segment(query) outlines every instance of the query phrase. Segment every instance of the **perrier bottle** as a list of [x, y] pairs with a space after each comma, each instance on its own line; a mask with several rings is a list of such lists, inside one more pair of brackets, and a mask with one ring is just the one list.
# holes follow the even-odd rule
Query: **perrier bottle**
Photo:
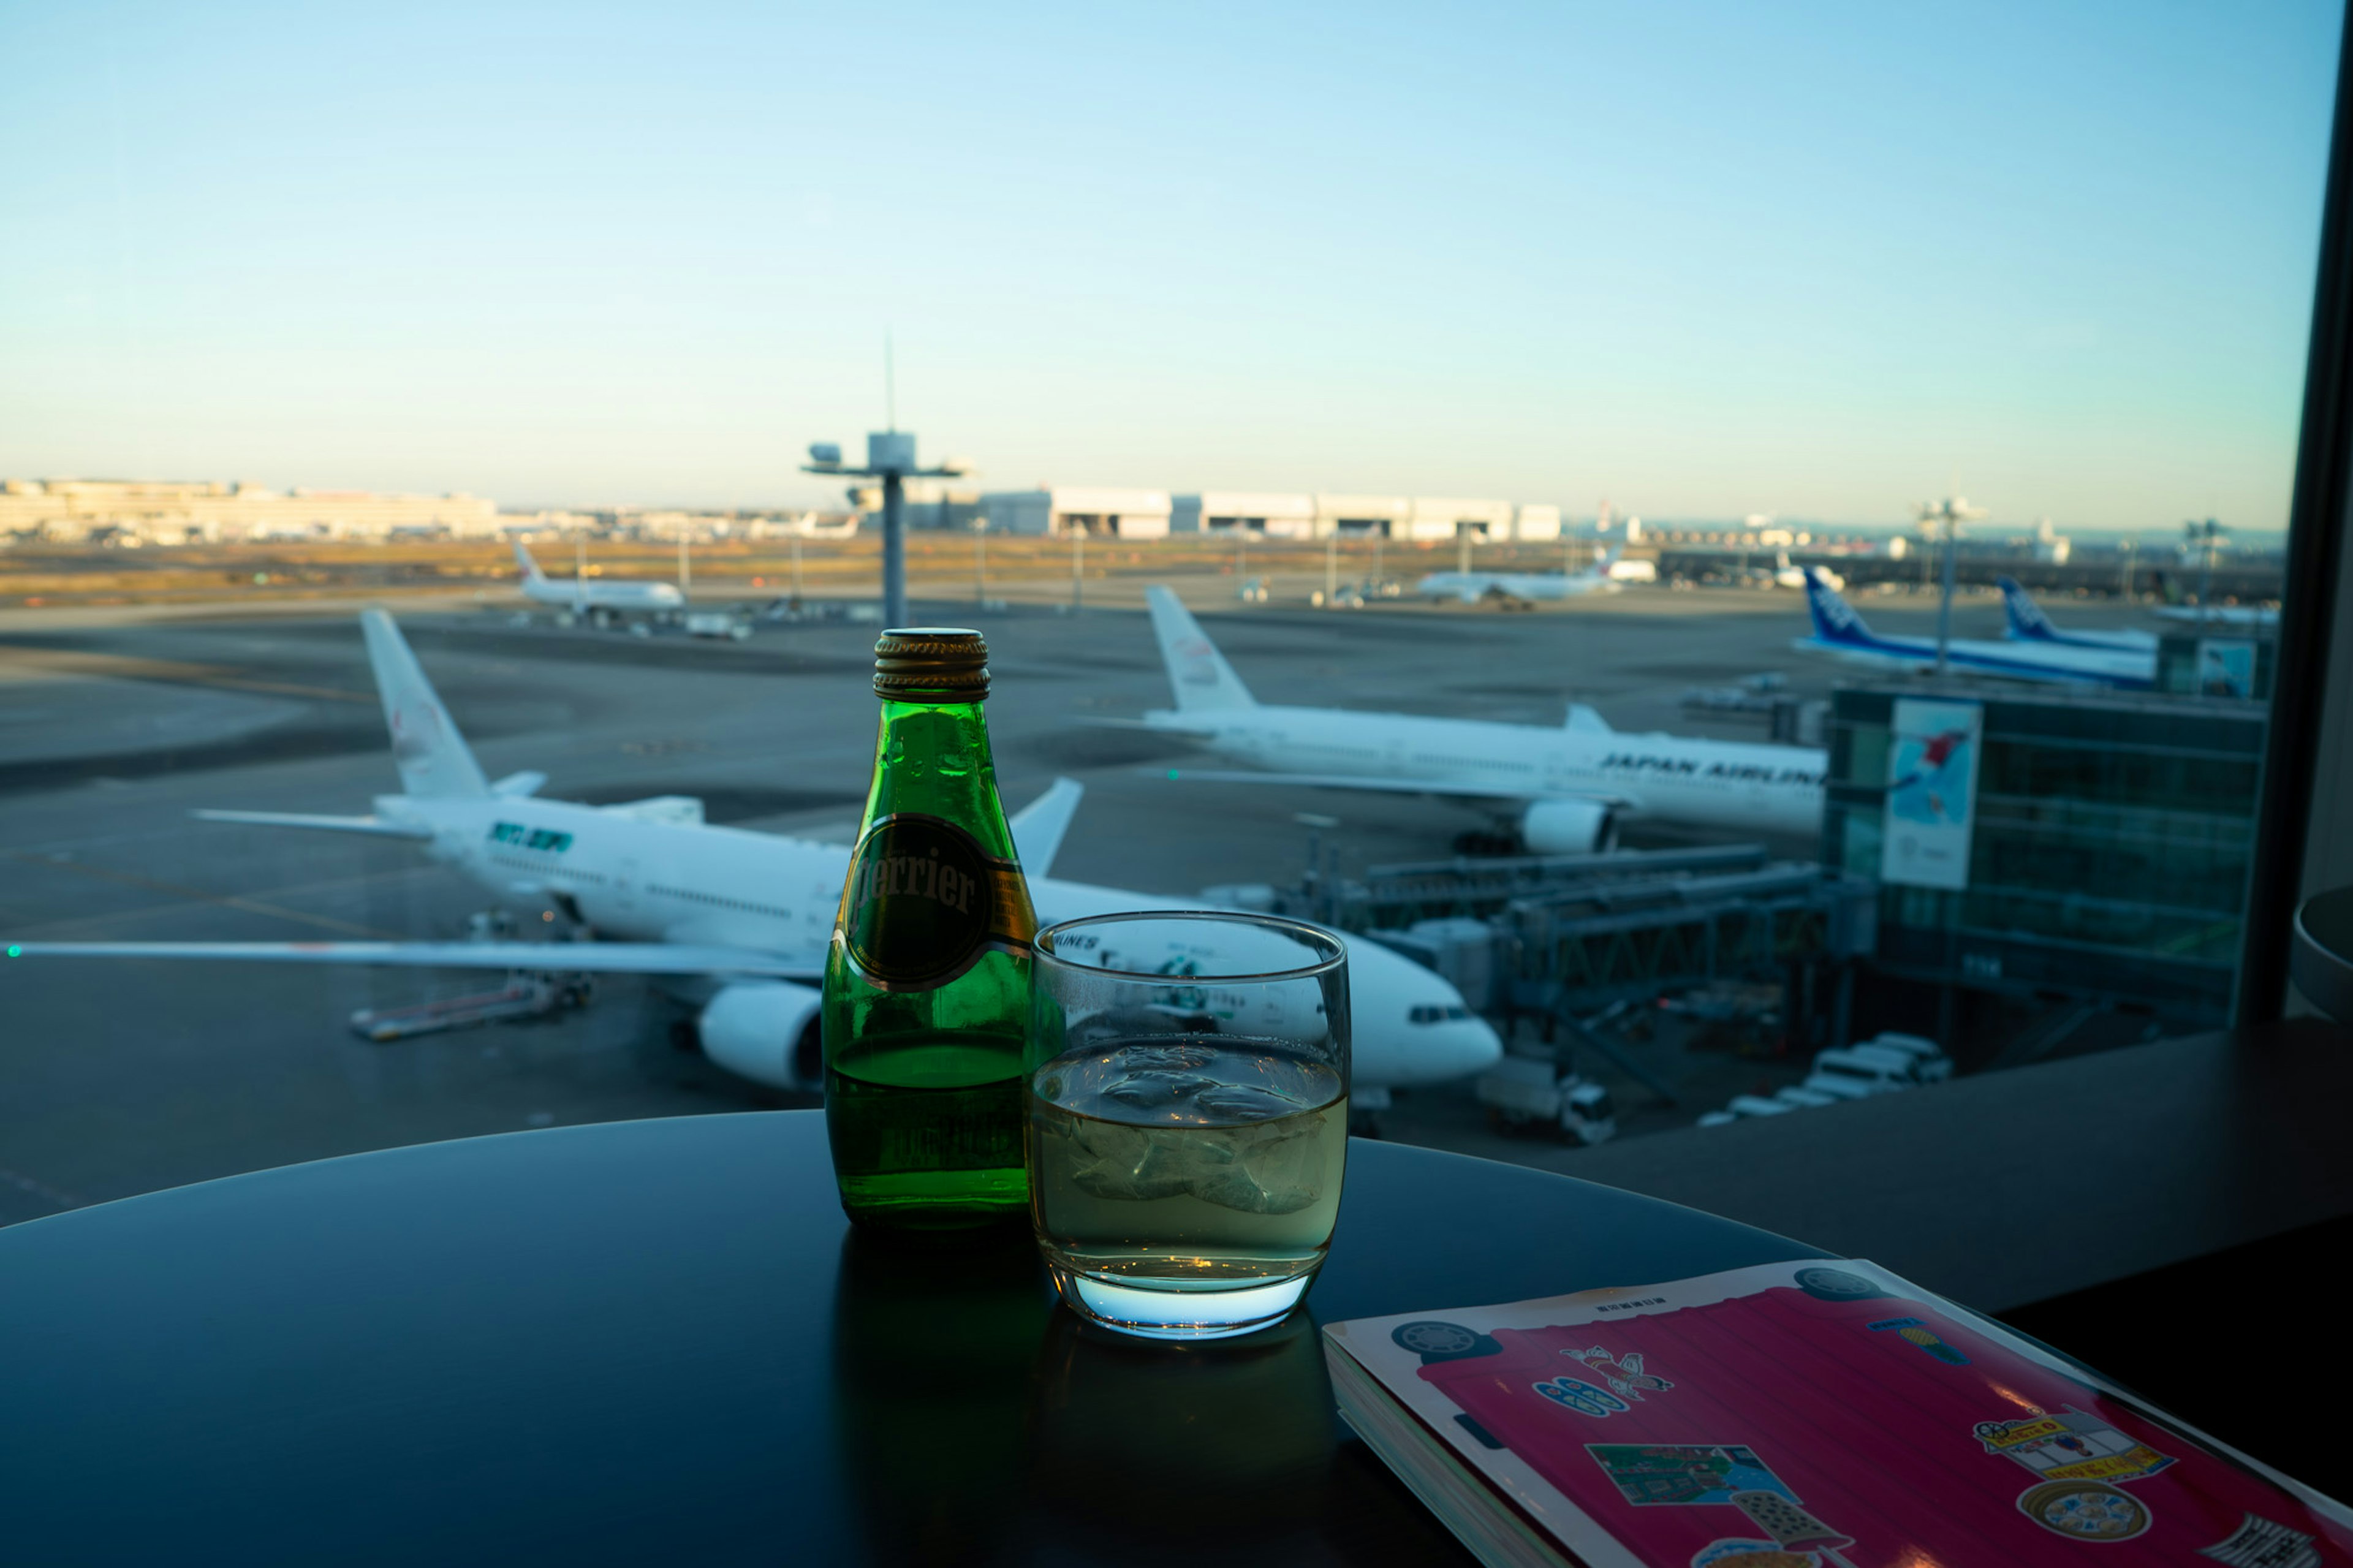
[[950, 1230], [1026, 1220], [1027, 1192], [1022, 1150], [1023, 1071], [1035, 917], [997, 792], [982, 705], [989, 689], [985, 640], [975, 630], [913, 628], [886, 631], [878, 642], [874, 689], [882, 701], [874, 773], [827, 960], [822, 1017], [828, 1127], [842, 1204], [853, 1221], [898, 1230]]

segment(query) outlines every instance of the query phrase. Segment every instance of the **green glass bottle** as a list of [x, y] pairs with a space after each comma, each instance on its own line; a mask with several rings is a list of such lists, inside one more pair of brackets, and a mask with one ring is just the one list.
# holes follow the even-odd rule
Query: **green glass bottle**
[[841, 1200], [853, 1222], [917, 1232], [1027, 1225], [1022, 1077], [1035, 917], [997, 792], [982, 704], [989, 689], [985, 639], [969, 629], [914, 628], [886, 631], [876, 646], [875, 689], [882, 703], [872, 784], [827, 958], [822, 1016], [828, 1128]]

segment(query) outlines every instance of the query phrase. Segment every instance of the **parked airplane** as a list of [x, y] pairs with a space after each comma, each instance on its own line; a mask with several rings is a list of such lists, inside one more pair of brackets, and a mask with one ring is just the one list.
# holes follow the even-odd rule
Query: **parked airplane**
[[[2031, 681], [2148, 690], [2154, 680], [2154, 651], [2070, 647], [2003, 641], [1953, 638], [1947, 645], [1947, 666], [1955, 671]], [[1934, 669], [1938, 658], [1935, 638], [1875, 635], [1848, 603], [1807, 567], [1807, 597], [1814, 634], [1792, 642], [1801, 651], [1825, 653], [1846, 661], [1913, 671]]]
[[2003, 599], [2006, 617], [2006, 637], [2013, 641], [2052, 646], [2139, 651], [2153, 654], [2158, 638], [2148, 631], [2127, 628], [2111, 631], [2061, 631], [2023, 586], [2006, 575], [1996, 580]]
[[523, 574], [522, 591], [533, 601], [564, 608], [583, 616], [661, 613], [684, 607], [685, 597], [677, 584], [656, 581], [591, 581], [582, 573], [568, 584], [545, 576], [520, 540], [512, 546]]
[[[248, 811], [199, 811], [208, 820], [406, 838], [501, 897], [546, 900], [607, 940], [561, 943], [506, 942], [20, 942], [6, 949], [16, 956], [175, 958], [647, 975], [698, 1008], [702, 1048], [719, 1066], [769, 1087], [809, 1090], [822, 1088], [818, 984], [849, 856], [843, 847], [702, 824], [699, 801], [676, 795], [602, 807], [536, 798], [545, 775], [528, 772], [489, 782], [391, 620], [375, 609], [361, 617], [404, 792], [377, 797], [372, 816], [343, 816]], [[1439, 975], [1372, 942], [1349, 942], [1354, 1055], [1352, 1106], [1375, 1110], [1386, 1089], [1480, 1072], [1502, 1058], [1499, 1037]], [[1046, 878], [1083, 789], [1063, 778], [1011, 820], [1040, 921], [1169, 906], [1167, 899]], [[1129, 961], [1219, 963], [1214, 946], [1190, 939], [1182, 952], [1123, 954]]]
[[[1800, 589], [1805, 585], [1804, 569], [1791, 564], [1787, 550], [1777, 551], [1775, 566], [1772, 575], [1773, 585], [1779, 588]], [[1842, 590], [1846, 584], [1842, 576], [1827, 567], [1816, 567], [1816, 571], [1833, 590]]]
[[1624, 584], [1611, 574], [1620, 552], [1614, 547], [1587, 569], [1578, 573], [1515, 574], [1443, 572], [1424, 575], [1413, 590], [1419, 596], [1472, 604], [1490, 599], [1525, 603], [1559, 601], [1591, 593], [1620, 593]]
[[1168, 777], [1419, 795], [1469, 803], [1504, 819], [1530, 852], [1584, 853], [1613, 844], [1620, 819], [1648, 819], [1744, 832], [1810, 834], [1819, 831], [1826, 758], [1820, 750], [1614, 731], [1590, 706], [1572, 704], [1564, 728], [1336, 710], [1260, 705], [1169, 589], [1154, 585], [1146, 597], [1177, 707], [1147, 713], [1133, 726], [1202, 741], [1210, 751], [1264, 771], [1229, 772], [1171, 769]]
[[2221, 605], [2211, 606], [2176, 605], [2153, 608], [2149, 613], [2161, 619], [2240, 630], [2273, 630], [2278, 626], [2279, 612], [2275, 607]]

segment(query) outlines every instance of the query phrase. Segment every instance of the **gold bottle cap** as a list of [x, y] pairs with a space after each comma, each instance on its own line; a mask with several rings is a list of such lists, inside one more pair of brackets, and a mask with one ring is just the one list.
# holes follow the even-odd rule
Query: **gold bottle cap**
[[874, 690], [879, 697], [900, 701], [973, 702], [985, 699], [990, 689], [985, 637], [976, 630], [938, 627], [910, 627], [886, 630], [877, 641]]

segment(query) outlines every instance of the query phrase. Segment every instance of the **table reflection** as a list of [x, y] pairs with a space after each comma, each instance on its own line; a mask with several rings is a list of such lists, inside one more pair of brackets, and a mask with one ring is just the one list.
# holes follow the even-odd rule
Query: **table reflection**
[[839, 1451], [871, 1556], [883, 1561], [971, 1563], [1027, 1560], [1020, 1544], [1028, 1455], [1023, 1435], [1041, 1338], [1057, 1309], [1033, 1246], [1026, 1237], [940, 1248], [852, 1230], [843, 1240], [831, 1325]]
[[1034, 1471], [1029, 1484], [1044, 1529], [1136, 1543], [1139, 1557], [1181, 1556], [1197, 1562], [1248, 1559], [1315, 1527], [1327, 1502], [1324, 1481], [1333, 1461], [1333, 1404], [1315, 1326], [1304, 1313], [1246, 1339], [1198, 1343], [1141, 1342], [1091, 1325], [1066, 1310], [1055, 1314], [1039, 1350], [1030, 1424]]

